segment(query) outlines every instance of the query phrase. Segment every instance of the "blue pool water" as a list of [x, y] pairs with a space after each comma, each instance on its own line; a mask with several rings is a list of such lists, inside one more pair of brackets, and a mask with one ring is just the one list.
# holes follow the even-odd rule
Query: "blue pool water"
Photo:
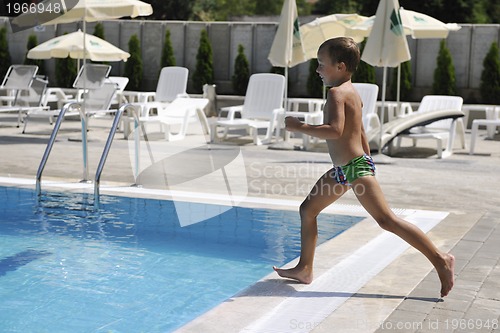
[[[97, 212], [93, 209], [92, 196], [85, 194], [59, 193], [45, 193], [39, 203], [33, 190], [10, 187], [0, 187], [0, 326], [2, 332], [171, 332], [254, 283], [272, 271], [272, 265], [283, 265], [300, 254], [300, 221], [297, 212], [290, 211], [234, 207], [222, 214], [197, 224], [181, 227], [175, 213], [175, 207], [172, 201], [106, 196], [102, 196], [101, 209]], [[319, 220], [319, 244], [334, 237], [362, 219], [358, 217], [330, 215], [322, 215]], [[208, 205], [192, 203], [193, 207]]]

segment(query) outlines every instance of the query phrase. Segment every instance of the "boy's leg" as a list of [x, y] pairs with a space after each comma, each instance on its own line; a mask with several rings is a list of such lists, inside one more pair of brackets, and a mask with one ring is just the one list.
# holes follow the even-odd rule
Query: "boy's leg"
[[313, 263], [317, 237], [317, 215], [325, 208], [334, 202], [344, 194], [350, 187], [337, 183], [333, 176], [336, 170], [332, 169], [324, 174], [316, 183], [308, 195], [300, 206], [301, 230], [301, 253], [299, 263], [294, 268], [288, 269], [282, 269], [273, 267], [278, 274], [282, 277], [294, 279], [307, 284], [312, 282], [313, 276]]
[[437, 249], [430, 239], [416, 226], [404, 220], [397, 217], [390, 209], [386, 201], [379, 185], [375, 177], [369, 176], [359, 178], [353, 182], [353, 189], [355, 194], [362, 205], [383, 229], [390, 231], [397, 235], [421, 252], [429, 259], [437, 271], [442, 285], [441, 292], [441, 296], [446, 296], [453, 287], [454, 279], [454, 257], [450, 254], [443, 253]]

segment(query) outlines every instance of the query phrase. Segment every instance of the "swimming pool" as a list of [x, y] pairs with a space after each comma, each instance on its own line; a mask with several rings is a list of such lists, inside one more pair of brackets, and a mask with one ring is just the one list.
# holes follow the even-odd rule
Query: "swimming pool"
[[[180, 227], [172, 201], [110, 196], [102, 196], [100, 211], [94, 211], [92, 195], [54, 192], [45, 193], [38, 204], [33, 190], [14, 187], [0, 187], [0, 327], [6, 332], [170, 332], [222, 302], [272, 272], [272, 265], [282, 265], [298, 256], [300, 249], [300, 222], [296, 211], [234, 207], [219, 215], [197, 224]], [[320, 219], [318, 245], [332, 238], [360, 221], [362, 217], [339, 215], [322, 215]], [[207, 204], [192, 203], [193, 208], [205, 209]]]

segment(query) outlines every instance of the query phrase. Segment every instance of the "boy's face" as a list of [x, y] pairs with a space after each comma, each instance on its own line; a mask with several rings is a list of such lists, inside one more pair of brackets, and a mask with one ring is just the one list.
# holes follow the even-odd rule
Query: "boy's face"
[[338, 81], [342, 78], [343, 72], [342, 68], [345, 67], [343, 63], [333, 63], [327, 52], [323, 50], [320, 50], [317, 55], [318, 65], [316, 71], [321, 78], [325, 86], [335, 86]]

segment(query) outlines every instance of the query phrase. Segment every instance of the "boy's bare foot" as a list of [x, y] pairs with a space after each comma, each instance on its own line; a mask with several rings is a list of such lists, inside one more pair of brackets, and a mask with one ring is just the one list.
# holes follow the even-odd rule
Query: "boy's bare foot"
[[444, 254], [445, 265], [437, 272], [441, 282], [441, 297], [447, 296], [453, 287], [454, 283], [454, 269], [455, 259], [452, 254]]
[[305, 284], [309, 284], [313, 281], [313, 276], [312, 272], [311, 272], [306, 269], [300, 269], [296, 267], [295, 268], [287, 269], [282, 269], [275, 266], [273, 266], [273, 269], [277, 272], [280, 277], [286, 278], [293, 279]]

